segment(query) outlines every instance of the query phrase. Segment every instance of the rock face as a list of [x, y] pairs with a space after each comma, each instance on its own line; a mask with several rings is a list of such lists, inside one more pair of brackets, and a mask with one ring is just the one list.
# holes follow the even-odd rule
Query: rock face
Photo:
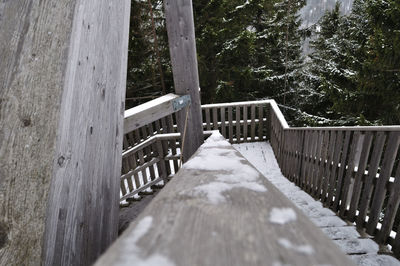
[[[307, 0], [306, 6], [302, 8], [300, 12], [302, 20], [303, 20], [302, 27], [308, 27], [316, 23], [324, 14], [328, 10], [332, 10], [335, 6], [337, 0]], [[341, 10], [343, 14], [349, 14], [351, 11], [353, 0], [338, 0], [341, 4]]]
[[[302, 28], [307, 28], [318, 22], [318, 21], [324, 14], [327, 10], [331, 10], [335, 7], [336, 1], [339, 1], [341, 4], [341, 12], [344, 14], [350, 14], [354, 0], [311, 0], [307, 0], [307, 4], [300, 10], [300, 14], [302, 21]], [[309, 54], [312, 52], [309, 47], [310, 38], [307, 38], [303, 44], [303, 54]]]

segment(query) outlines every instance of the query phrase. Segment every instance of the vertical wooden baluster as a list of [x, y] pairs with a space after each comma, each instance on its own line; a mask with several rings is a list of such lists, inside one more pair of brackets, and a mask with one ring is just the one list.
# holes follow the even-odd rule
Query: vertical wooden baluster
[[337, 184], [334, 203], [333, 204], [332, 209], [336, 212], [339, 208], [340, 199], [343, 189], [344, 178], [347, 158], [350, 144], [350, 141], [352, 133], [351, 131], [347, 131], [343, 134], [345, 134], [345, 138], [342, 146], [343, 148], [342, 149], [340, 161], [340, 166], [338, 169]]
[[[258, 107], [258, 120], [259, 118], [258, 133], [259, 141], [263, 141], [263, 117], [264, 119], [263, 111], [263, 107], [264, 106], [260, 105]], [[269, 122], [268, 120], [267, 123]]]
[[305, 185], [306, 172], [307, 166], [307, 162], [309, 150], [310, 132], [311, 131], [306, 130], [305, 132], [304, 147], [303, 154], [304, 154], [302, 162], [302, 170], [301, 174], [300, 187], [304, 189]]
[[153, 123], [149, 123], [147, 126], [149, 134], [150, 137], [154, 135], [154, 132]]
[[162, 134], [164, 134], [168, 133], [168, 129], [167, 122], [165, 117], [161, 118]]
[[336, 194], [337, 186], [336, 187], [337, 182], [337, 178], [338, 166], [342, 149], [343, 139], [343, 131], [338, 131], [337, 134], [335, 145], [335, 149], [333, 157], [333, 161], [331, 173], [330, 186], [328, 193], [327, 205], [328, 207], [332, 206], [333, 202], [333, 198]]
[[232, 107], [230, 106], [228, 106], [228, 112], [229, 128], [229, 141], [232, 145], [233, 141], [233, 121], [231, 120], [233, 120], [232, 116], [233, 118]]
[[316, 130], [316, 140], [315, 157], [313, 165], [313, 169], [311, 177], [311, 184], [312, 184], [310, 192], [311, 195], [315, 196], [317, 191], [318, 175], [319, 165], [321, 156], [322, 140], [323, 135], [322, 133], [323, 131]]
[[[146, 183], [150, 182], [150, 179], [148, 178], [146, 169], [142, 169], [142, 176], [143, 184], [148, 184]], [[138, 153], [139, 161], [141, 167], [145, 162], [144, 157], [143, 150], [139, 150]]]
[[321, 146], [322, 144], [321, 150], [321, 154], [319, 163], [317, 179], [316, 186], [316, 192], [315, 197], [319, 198], [323, 195], [322, 190], [323, 190], [324, 172], [325, 166], [325, 162], [327, 155], [329, 143], [329, 140], [330, 132], [326, 130], [323, 131], [322, 141]]
[[[161, 144], [163, 148], [163, 152], [164, 158], [169, 154], [169, 149], [170, 149], [169, 145], [168, 140], [163, 140], [165, 139], [161, 140]], [[170, 161], [165, 159], [165, 161], [167, 177], [171, 175], [172, 174], [171, 167], [169, 162]]]
[[228, 138], [226, 134], [225, 116], [225, 108], [223, 107], [220, 108], [221, 118], [221, 133], [224, 137], [225, 138], [227, 139]]
[[314, 138], [315, 134], [315, 131], [311, 130], [309, 132], [309, 141], [308, 145], [309, 147], [308, 151], [308, 155], [306, 163], [306, 167], [305, 184], [304, 190], [307, 192], [309, 192], [311, 188], [311, 179], [313, 168], [312, 162], [313, 162], [314, 151], [316, 144], [316, 142]]
[[176, 131], [174, 127], [174, 124], [173, 117], [174, 116], [170, 115], [166, 117], [167, 121], [167, 133], [175, 133]]
[[331, 131], [330, 133], [330, 137], [329, 146], [327, 154], [327, 161], [324, 173], [325, 180], [323, 190], [323, 194], [321, 198], [322, 202], [324, 202], [325, 203], [328, 197], [328, 192], [330, 188], [331, 185], [332, 187], [331, 181], [332, 163], [334, 154], [334, 150], [336, 141], [336, 135], [337, 135], [336, 131]]
[[165, 154], [162, 144], [161, 140], [156, 140], [158, 159], [160, 160], [158, 164], [157, 164], [159, 176], [160, 177], [164, 179], [168, 176], [166, 165]]
[[218, 109], [219, 108], [215, 107], [212, 109], [213, 117], [213, 128], [214, 130], [218, 130], [219, 126], [218, 125]]
[[[151, 151], [151, 153], [149, 154], [147, 154], [146, 162], [150, 162], [156, 155], [157, 148], [156, 143], [154, 143], [150, 145], [149, 148]], [[156, 179], [156, 175], [153, 166], [149, 166], [150, 178], [152, 180]]]
[[[131, 159], [132, 165], [132, 169], [136, 169], [137, 167], [137, 153], [135, 152], [130, 155], [132, 160]], [[138, 173], [136, 173], [135, 175], [134, 173], [134, 177], [135, 185], [136, 189], [137, 189], [141, 187], [140, 181]]]
[[362, 181], [366, 168], [368, 161], [371, 146], [373, 137], [372, 132], [366, 132], [364, 139], [363, 145], [357, 171], [355, 175], [354, 185], [353, 190], [352, 196], [350, 204], [350, 209], [348, 213], [347, 218], [349, 221], [354, 222], [359, 203], [359, 200], [363, 183]]
[[255, 106], [253, 103], [251, 106], [251, 141], [255, 141], [255, 121], [256, 117], [255, 112]]
[[248, 130], [248, 106], [244, 105], [246, 106], [243, 106], [243, 141], [246, 142], [247, 142]]
[[[378, 242], [383, 244], [387, 243], [387, 240], [393, 227], [393, 226], [398, 209], [400, 201], [400, 163], [398, 163], [394, 181], [392, 188], [389, 194], [389, 197], [383, 222], [382, 221], [382, 226], [377, 238]], [[399, 227], [397, 230], [397, 235], [400, 235], [399, 231], [400, 229]]]
[[140, 134], [140, 128], [139, 128], [135, 130], [134, 133], [135, 139], [134, 137], [136, 144], [136, 145], [142, 142], [142, 138]]
[[207, 130], [211, 130], [210, 114], [210, 109], [208, 108], [205, 109], [206, 117], [206, 126]]
[[241, 133], [240, 126], [241, 128], [240, 121], [241, 123], [240, 114], [240, 106], [236, 106], [236, 135], [236, 139], [237, 141], [235, 142], [240, 143], [241, 141], [241, 136], [240, 131]]
[[156, 120], [155, 122], [156, 134], [161, 134], [160, 120]]
[[[344, 177], [344, 183], [342, 191], [340, 200], [341, 200], [340, 208], [340, 212], [339, 213], [341, 217], [344, 217], [347, 210], [347, 201], [348, 197], [349, 189], [352, 179], [354, 170], [357, 148], [358, 144], [358, 140], [360, 136], [360, 131], [355, 131], [353, 137], [352, 142], [350, 150], [350, 154], [348, 158], [346, 173]], [[347, 165], [343, 165], [344, 168]]]
[[[304, 143], [305, 131], [298, 131], [299, 138], [298, 147], [297, 166], [297, 170], [296, 185], [300, 186], [301, 181], [302, 163], [304, 155]], [[275, 121], [274, 122], [275, 124]]]
[[[176, 139], [173, 139], [169, 140], [169, 146], [171, 149], [171, 151], [172, 155], [176, 155], [178, 154], [177, 151]], [[179, 168], [178, 162], [177, 160], [173, 160], [174, 173], [175, 172], [176, 174]], [[179, 155], [182, 151], [180, 149]], [[178, 147], [180, 147], [179, 144]]]
[[126, 133], [123, 138], [123, 151], [127, 150], [129, 148], [129, 144]]
[[400, 132], [390, 132], [386, 150], [382, 163], [382, 168], [377, 181], [374, 194], [372, 201], [371, 210], [366, 228], [367, 233], [372, 234], [374, 233], [379, 218], [381, 214], [382, 207], [386, 192], [386, 186], [391, 174], [400, 142]]

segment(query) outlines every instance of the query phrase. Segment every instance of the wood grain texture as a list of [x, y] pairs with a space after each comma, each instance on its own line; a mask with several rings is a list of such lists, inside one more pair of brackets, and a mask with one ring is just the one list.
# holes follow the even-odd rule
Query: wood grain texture
[[[203, 136], [202, 117], [200, 95], [199, 91], [200, 89], [198, 73], [197, 58], [194, 27], [192, 1], [190, 0], [175, 1], [167, 0], [164, 3], [164, 9], [165, 13], [172, 67], [174, 79], [175, 92], [179, 95], [184, 95], [189, 94], [191, 98], [191, 103], [189, 112], [185, 142], [185, 148], [183, 152], [183, 160], [185, 161], [189, 159], [203, 142]], [[186, 117], [186, 111], [180, 111], [178, 117], [178, 127], [181, 133], [183, 133]]]
[[[216, 204], [212, 203], [202, 194], [194, 193], [199, 186], [215, 182], [218, 175], [225, 174], [230, 171], [230, 165], [225, 165], [225, 171], [215, 170], [201, 170], [182, 168], [178, 173], [164, 188], [125, 232], [101, 258], [95, 265], [123, 265], [129, 261], [138, 263], [151, 261], [168, 262], [163, 265], [303, 265], [354, 265], [351, 261], [342, 253], [334, 243], [330, 240], [279, 191], [259, 173], [256, 183], [268, 188], [266, 192], [257, 192], [240, 187], [223, 192], [224, 201]], [[283, 224], [277, 224], [270, 222], [272, 208], [290, 208], [295, 212], [297, 220]], [[252, 167], [236, 150], [229, 146], [220, 149], [240, 160], [243, 168]], [[304, 248], [308, 246], [313, 251], [309, 253], [296, 250], [300, 246]], [[145, 221], [151, 221], [150, 226], [144, 231]], [[200, 156], [198, 151], [193, 157]], [[244, 174], [239, 172], [235, 174]]]
[[0, 265], [90, 264], [109, 244], [116, 237], [118, 220], [119, 177], [121, 165], [122, 133], [129, 18], [129, 1], [93, 1], [18, 0], [1, 2], [0, 7], [0, 167], [0, 226], [6, 227], [6, 242], [0, 248]]

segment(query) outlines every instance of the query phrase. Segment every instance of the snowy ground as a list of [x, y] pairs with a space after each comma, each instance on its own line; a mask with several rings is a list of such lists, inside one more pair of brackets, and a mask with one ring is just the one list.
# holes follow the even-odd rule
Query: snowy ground
[[379, 247], [375, 242], [367, 237], [361, 237], [353, 225], [349, 225], [338, 217], [331, 210], [324, 208], [320, 202], [313, 199], [313, 198], [291, 182], [282, 175], [273, 153], [272, 148], [269, 143], [263, 142], [258, 142], [254, 143], [246, 143], [232, 145], [245, 157], [272, 183], [284, 194], [290, 199], [324, 232], [346, 253], [359, 265], [366, 266], [378, 265], [385, 266], [400, 265], [400, 261], [389, 255], [378, 254]]

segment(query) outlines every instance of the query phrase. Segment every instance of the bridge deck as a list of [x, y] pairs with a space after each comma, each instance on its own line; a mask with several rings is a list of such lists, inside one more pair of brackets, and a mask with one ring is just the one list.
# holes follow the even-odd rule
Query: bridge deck
[[97, 263], [97, 265], [129, 265], [135, 263], [139, 265], [352, 265], [351, 261], [306, 216], [221, 136], [213, 135], [207, 141], [150, 203], [140, 215]]
[[315, 200], [310, 196], [283, 176], [280, 170], [271, 147], [269, 143], [263, 142], [255, 142], [251, 143], [235, 144], [233, 146], [269, 180], [273, 184], [301, 210], [329, 237], [337, 244], [359, 265], [384, 265], [388, 266], [396, 265], [400, 265], [400, 262], [395, 258], [388, 255], [378, 254], [379, 246], [369, 237], [365, 235], [361, 236], [353, 225], [346, 223], [332, 212], [330, 209], [324, 208], [320, 202]]

